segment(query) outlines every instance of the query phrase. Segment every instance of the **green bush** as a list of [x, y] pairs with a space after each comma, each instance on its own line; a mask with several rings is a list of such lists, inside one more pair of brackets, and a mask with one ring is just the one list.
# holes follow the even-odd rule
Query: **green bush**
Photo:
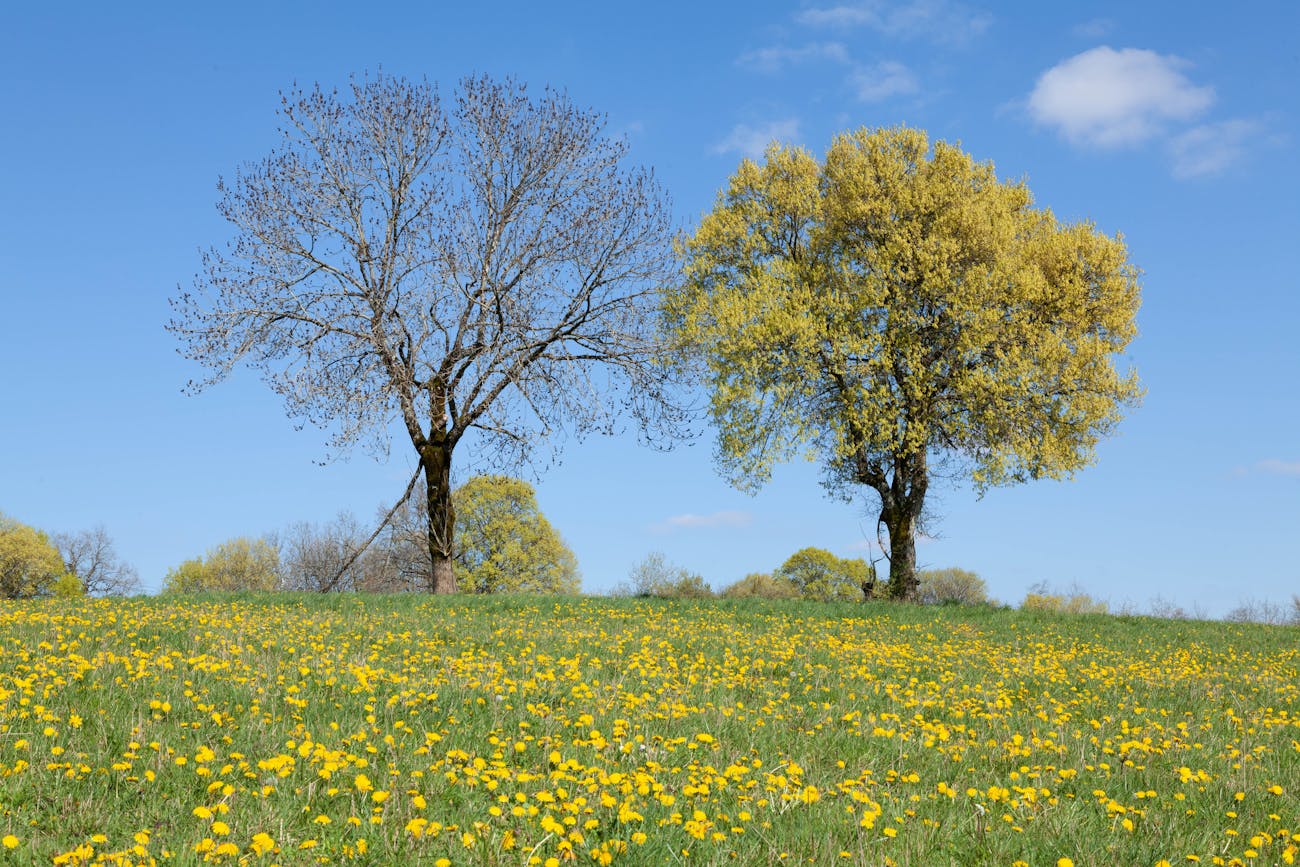
[[667, 561], [661, 552], [653, 552], [631, 570], [628, 581], [615, 590], [616, 595], [628, 595], [644, 598], [686, 598], [699, 599], [712, 598], [715, 594], [701, 576]]
[[163, 592], [168, 593], [227, 591], [271, 591], [280, 587], [280, 573], [279, 553], [277, 547], [267, 540], [239, 537], [221, 544], [210, 550], [205, 558], [189, 559], [168, 572], [164, 578]]
[[954, 604], [973, 605], [988, 602], [986, 583], [976, 573], [958, 568], [946, 568], [919, 572], [918, 601], [924, 604]]
[[1077, 590], [1068, 595], [1048, 593], [1043, 587], [1031, 589], [1021, 604], [1021, 609], [1029, 611], [1046, 611], [1071, 614], [1104, 614], [1108, 612], [1108, 603], [1103, 600], [1096, 600], [1088, 594]]
[[577, 593], [581, 589], [581, 580], [575, 555], [539, 509], [533, 487], [523, 480], [501, 475], [474, 476], [454, 492], [457, 584], [462, 590], [479, 593], [516, 592]]
[[13, 599], [46, 597], [50, 595], [65, 572], [65, 566], [59, 552], [44, 532], [18, 522], [0, 513], [0, 597]]
[[726, 587], [720, 595], [727, 598], [794, 599], [800, 597], [799, 589], [786, 579], [776, 577], [767, 573], [752, 573]]
[[862, 601], [866, 595], [876, 595], [874, 566], [861, 559], [841, 559], [827, 550], [809, 547], [796, 552], [775, 572], [775, 577], [787, 581], [798, 590], [803, 598], [825, 601]]

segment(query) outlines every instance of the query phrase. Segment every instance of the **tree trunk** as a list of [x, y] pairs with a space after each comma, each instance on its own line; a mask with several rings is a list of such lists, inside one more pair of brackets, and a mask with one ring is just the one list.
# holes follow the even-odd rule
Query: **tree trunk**
[[451, 461], [452, 449], [448, 443], [435, 441], [425, 445], [422, 454], [426, 484], [428, 532], [428, 542], [431, 566], [427, 589], [436, 594], [450, 594], [458, 591], [453, 563], [454, 512], [451, 487]]
[[919, 583], [916, 571], [916, 529], [917, 517], [905, 503], [881, 516], [888, 530], [890, 551], [890, 574], [888, 584], [888, 594], [891, 599], [902, 601], [916, 599]]

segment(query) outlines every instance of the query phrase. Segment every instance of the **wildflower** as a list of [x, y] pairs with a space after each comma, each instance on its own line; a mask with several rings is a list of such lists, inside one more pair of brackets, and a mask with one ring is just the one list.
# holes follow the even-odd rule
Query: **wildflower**
[[255, 854], [260, 855], [270, 852], [275, 848], [275, 841], [266, 832], [259, 832], [252, 837], [251, 846]]

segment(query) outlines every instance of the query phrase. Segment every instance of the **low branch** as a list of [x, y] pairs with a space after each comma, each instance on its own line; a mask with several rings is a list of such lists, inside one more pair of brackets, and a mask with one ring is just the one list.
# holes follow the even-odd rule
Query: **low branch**
[[423, 459], [417, 462], [416, 468], [402, 496], [393, 506], [384, 517], [369, 538], [352, 553], [332, 578], [319, 589], [323, 593], [331, 592], [347, 571], [388, 525], [397, 511], [402, 507], [411, 496], [423, 470]]

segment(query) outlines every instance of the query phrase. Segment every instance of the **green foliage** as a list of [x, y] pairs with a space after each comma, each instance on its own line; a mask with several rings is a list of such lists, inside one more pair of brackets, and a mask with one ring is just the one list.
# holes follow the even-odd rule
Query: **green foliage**
[[713, 597], [713, 591], [701, 576], [675, 564], [669, 563], [661, 552], [652, 552], [631, 570], [627, 584], [616, 592], [622, 595], [641, 597], [705, 599]]
[[163, 593], [179, 593], [202, 592], [208, 589], [203, 559], [201, 557], [187, 560], [169, 570], [164, 577], [163, 588]]
[[776, 578], [789, 582], [803, 598], [825, 601], [862, 601], [866, 595], [865, 586], [869, 587], [875, 582], [874, 566], [861, 559], [850, 559], [840, 558], [827, 550], [809, 547], [792, 554], [775, 572]]
[[522, 480], [500, 475], [483, 475], [472, 478], [454, 492], [455, 526], [455, 563], [457, 584], [462, 590], [479, 593], [516, 593], [521, 592], [578, 593], [581, 582], [576, 557], [538, 508], [533, 487]]
[[1109, 604], [1104, 600], [1096, 600], [1087, 593], [1077, 590], [1067, 594], [1049, 593], [1044, 586], [1040, 585], [1028, 592], [1020, 606], [1022, 610], [1072, 614], [1107, 614]]
[[777, 577], [767, 573], [752, 573], [725, 588], [720, 595], [727, 598], [795, 599], [800, 597], [800, 590], [787, 579]]
[[188, 560], [169, 571], [164, 578], [163, 591], [169, 593], [256, 591], [276, 590], [280, 584], [279, 550], [266, 539], [239, 537], [223, 543], [210, 550], [206, 557]]
[[62, 558], [45, 533], [0, 514], [0, 598], [14, 599], [43, 597], [50, 595], [65, 572]]
[[984, 581], [974, 572], [957, 568], [947, 568], [919, 572], [919, 584], [917, 600], [924, 604], [954, 604], [973, 605], [987, 602], [987, 587]]
[[87, 595], [84, 584], [76, 574], [69, 572], [63, 572], [51, 586], [51, 595], [58, 599], [76, 599]]

